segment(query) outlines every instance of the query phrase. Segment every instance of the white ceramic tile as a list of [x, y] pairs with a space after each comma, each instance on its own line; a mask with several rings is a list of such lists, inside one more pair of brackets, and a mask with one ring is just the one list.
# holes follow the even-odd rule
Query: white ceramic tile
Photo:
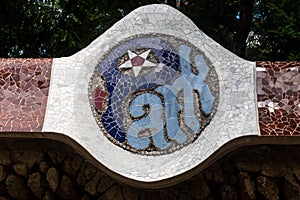
[[[258, 135], [258, 125], [255, 104], [254, 63], [241, 59], [216, 43], [195, 26], [192, 21], [175, 9], [162, 4], [141, 7], [129, 14], [100, 36], [87, 47], [71, 57], [54, 59], [52, 70], [51, 83], [43, 132], [53, 132], [63, 134], [72, 138], [87, 150], [95, 159], [114, 172], [130, 179], [146, 182], [160, 181], [186, 172], [200, 164], [223, 145], [234, 138], [249, 135]], [[95, 69], [100, 60], [110, 48], [126, 38], [141, 34], [156, 33], [165, 34], [176, 37], [180, 37], [194, 45], [204, 52], [215, 68], [219, 79], [220, 93], [217, 111], [210, 123], [201, 134], [195, 142], [179, 150], [169, 154], [156, 156], [144, 156], [127, 151], [109, 141], [100, 130], [92, 113], [88, 97], [88, 84]]]

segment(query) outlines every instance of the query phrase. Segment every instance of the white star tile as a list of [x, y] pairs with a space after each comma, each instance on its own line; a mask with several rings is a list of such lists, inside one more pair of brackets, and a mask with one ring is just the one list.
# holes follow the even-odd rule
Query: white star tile
[[145, 60], [142, 66], [143, 67], [155, 67], [158, 65], [154, 63], [147, 60]]
[[[142, 54], [137, 54], [133, 52], [130, 50], [127, 51], [129, 58], [129, 60], [128, 60], [119, 66], [119, 68], [132, 68], [133, 71], [136, 78], [138, 76], [142, 69], [143, 68], [149, 68], [156, 67], [157, 65], [157, 64], [150, 61], [146, 60], [149, 54], [151, 51], [151, 49], [148, 49], [148, 50], [141, 53]], [[144, 63], [142, 65], [138, 66], [133, 66], [131, 60], [138, 56], [144, 59], [145, 59]]]
[[133, 52], [129, 50], [127, 51], [128, 53], [128, 57], [129, 55], [130, 60], [137, 56], [138, 55]]
[[127, 61], [118, 67], [121, 68], [132, 68], [132, 65], [131, 60], [129, 60]]
[[148, 50], [140, 54], [139, 56], [145, 59], [147, 58], [151, 50], [151, 49]]
[[133, 69], [135, 77], [137, 77], [138, 76], [140, 71], [142, 67], [133, 67]]

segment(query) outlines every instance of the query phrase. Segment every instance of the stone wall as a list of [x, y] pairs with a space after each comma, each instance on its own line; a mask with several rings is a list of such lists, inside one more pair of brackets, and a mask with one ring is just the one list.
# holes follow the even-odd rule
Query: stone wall
[[69, 147], [61, 143], [49, 140], [17, 139], [1, 139], [0, 144], [0, 200], [8, 199], [85, 199], [125, 200], [162, 199], [269, 199], [299, 199], [300, 193], [300, 146], [274, 146], [270, 145], [246, 147], [237, 150], [225, 156], [205, 170], [197, 175], [183, 182], [168, 188], [156, 189], [151, 189], [135, 188], [116, 181], [111, 178], [99, 170]]

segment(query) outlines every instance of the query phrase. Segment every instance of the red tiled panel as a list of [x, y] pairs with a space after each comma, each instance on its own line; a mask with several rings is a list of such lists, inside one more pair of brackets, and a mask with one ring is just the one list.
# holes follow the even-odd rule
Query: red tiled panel
[[0, 132], [40, 132], [42, 129], [46, 108], [49, 89], [50, 77], [51, 73], [52, 59], [10, 59], [0, 58]]
[[257, 62], [256, 67], [265, 68], [265, 71], [257, 70], [256, 74], [257, 76], [256, 83], [257, 81], [257, 96], [258, 106], [259, 122], [261, 135], [300, 135], [300, 62]]

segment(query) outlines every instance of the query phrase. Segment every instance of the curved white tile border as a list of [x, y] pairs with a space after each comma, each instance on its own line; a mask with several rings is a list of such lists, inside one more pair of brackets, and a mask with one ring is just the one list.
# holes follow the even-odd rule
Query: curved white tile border
[[[191, 20], [175, 9], [166, 5], [149, 5], [137, 9], [125, 17], [84, 49], [70, 57], [54, 59], [52, 68], [51, 83], [45, 120], [42, 132], [51, 132], [63, 134], [72, 138], [86, 149], [100, 163], [114, 172], [127, 178], [144, 182], [154, 182], [164, 180], [186, 172], [200, 164], [222, 146], [229, 141], [242, 136], [259, 135], [255, 102], [255, 92], [254, 71], [255, 63], [243, 60], [222, 47], [198, 29]], [[91, 76], [101, 57], [119, 42], [127, 38], [141, 33], [145, 34], [152, 33], [160, 33], [182, 38], [193, 44], [206, 54], [212, 63], [219, 77], [220, 91], [218, 110], [210, 123], [195, 142], [171, 154], [155, 156], [144, 156], [126, 151], [110, 142], [102, 133], [96, 123], [91, 110], [88, 98], [88, 86]]]

